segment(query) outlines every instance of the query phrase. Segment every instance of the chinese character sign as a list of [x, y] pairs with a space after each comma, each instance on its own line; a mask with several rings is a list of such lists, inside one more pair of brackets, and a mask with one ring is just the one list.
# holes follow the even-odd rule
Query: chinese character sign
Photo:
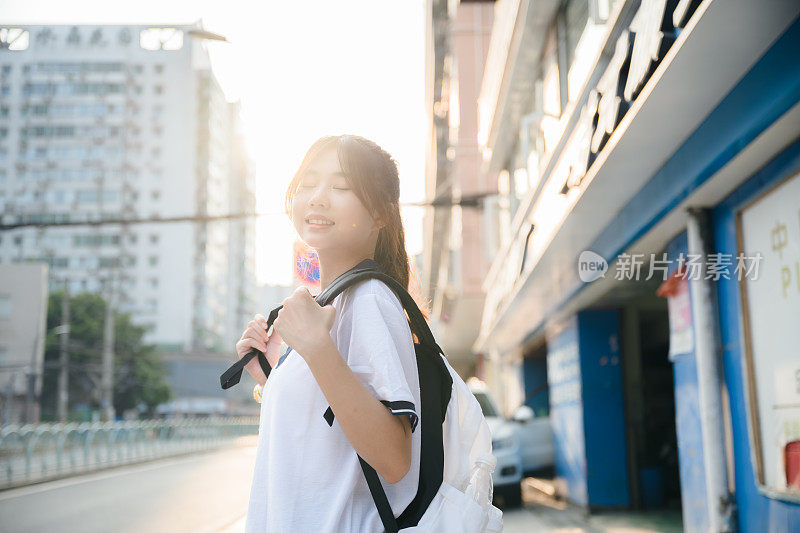
[[757, 410], [760, 427], [754, 426], [756, 436], [760, 441], [763, 466], [763, 483], [770, 488], [784, 491], [789, 483], [783, 459], [786, 446], [793, 441], [800, 440], [800, 351], [800, 258], [800, 174], [796, 174], [742, 211], [740, 229], [745, 255], [751, 255], [758, 252], [764, 256], [760, 274], [755, 280], [746, 277], [742, 288], [747, 319], [744, 323], [749, 336], [753, 374], [750, 378], [755, 391], [756, 401], [752, 408]]

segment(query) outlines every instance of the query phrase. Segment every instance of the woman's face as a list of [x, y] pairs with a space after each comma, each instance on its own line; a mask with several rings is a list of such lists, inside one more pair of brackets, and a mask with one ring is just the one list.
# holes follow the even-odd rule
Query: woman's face
[[[377, 242], [377, 234], [379, 227], [351, 188], [341, 169], [335, 146], [322, 151], [309, 166], [301, 177], [292, 203], [292, 221], [298, 234], [307, 245], [317, 250], [331, 249], [361, 253], [369, 248], [373, 239]], [[309, 219], [320, 219], [331, 221], [333, 225], [320, 225], [312, 223]]]

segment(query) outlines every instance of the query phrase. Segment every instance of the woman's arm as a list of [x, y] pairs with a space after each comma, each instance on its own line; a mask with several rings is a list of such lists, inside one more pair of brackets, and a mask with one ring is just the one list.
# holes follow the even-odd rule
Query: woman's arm
[[394, 415], [369, 391], [350, 369], [338, 350], [332, 339], [328, 336], [328, 342], [324, 343], [311, 353], [306, 353], [304, 357], [310, 369], [348, 440], [359, 455], [368, 463], [389, 483], [397, 483], [408, 473], [411, 463], [411, 427], [408, 415]]

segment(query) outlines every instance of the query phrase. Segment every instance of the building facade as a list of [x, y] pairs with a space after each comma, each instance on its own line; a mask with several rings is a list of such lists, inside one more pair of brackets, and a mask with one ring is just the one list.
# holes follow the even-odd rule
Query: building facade
[[492, 251], [480, 331], [472, 351], [487, 354], [487, 379], [508, 413], [521, 404], [546, 405], [556, 434], [556, 471], [559, 490], [572, 501], [590, 509], [680, 507], [686, 531], [795, 531], [800, 529], [800, 405], [796, 349], [800, 308], [800, 72], [796, 52], [800, 47], [800, 5], [792, 1], [499, 0], [496, 7], [491, 43], [479, 98], [478, 138], [484, 159], [481, 170], [507, 198], [509, 224], [494, 218], [503, 237]]
[[[480, 360], [471, 350], [479, 328], [485, 293], [481, 286], [490, 262], [482, 244], [488, 240], [481, 201], [487, 190], [493, 193], [495, 184], [485, 184], [480, 173], [481, 155], [477, 141], [477, 99], [489, 45], [495, 2], [460, 2], [432, 1], [427, 3], [426, 102], [430, 131], [426, 164], [426, 197], [435, 201], [435, 206], [428, 209], [425, 218], [422, 280], [424, 292], [431, 303], [431, 327], [455, 369], [466, 376], [481, 372]], [[487, 210], [496, 211], [495, 198], [490, 197]]]
[[[148, 330], [144, 340], [168, 350], [228, 350], [255, 301], [254, 221], [251, 217], [217, 221], [158, 221], [172, 217], [214, 216], [254, 211], [254, 173], [244, 147], [237, 104], [228, 103], [211, 69], [206, 42], [225, 38], [203, 30], [201, 23], [181, 26], [4, 26], [0, 31], [0, 205], [5, 229], [0, 236], [0, 263], [42, 261], [50, 265], [49, 289], [58, 289], [69, 283], [71, 294], [83, 291], [101, 292]], [[112, 220], [145, 220], [149, 222], [51, 226], [46, 224]]]

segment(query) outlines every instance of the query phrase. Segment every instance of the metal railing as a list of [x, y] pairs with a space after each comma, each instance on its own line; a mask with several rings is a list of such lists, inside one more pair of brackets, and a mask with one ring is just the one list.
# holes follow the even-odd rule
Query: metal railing
[[195, 419], [68, 423], [53, 423], [10, 425], [0, 428], [0, 489], [14, 487], [106, 468], [171, 456], [214, 449], [229, 443], [239, 437], [258, 433], [259, 417], [212, 417]]

